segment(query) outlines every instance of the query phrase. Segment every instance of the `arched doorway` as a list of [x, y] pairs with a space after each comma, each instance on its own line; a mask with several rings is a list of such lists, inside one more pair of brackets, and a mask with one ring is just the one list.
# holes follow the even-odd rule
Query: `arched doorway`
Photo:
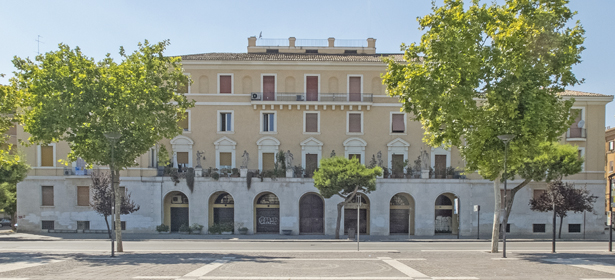
[[435, 233], [454, 234], [458, 234], [459, 224], [459, 217], [458, 213], [455, 213], [455, 200], [457, 200], [457, 206], [458, 204], [458, 198], [453, 194], [449, 193], [445, 193], [437, 197], [435, 204]]
[[189, 202], [187, 196], [181, 192], [177, 191], [174, 191], [167, 194], [164, 199], [164, 224], [170, 226], [171, 232], [177, 232], [182, 225], [190, 226], [189, 219]]
[[[348, 202], [344, 208], [344, 233], [347, 234], [349, 228], [357, 228], [357, 209], [359, 205], [357, 197], [356, 195], [350, 202]], [[369, 234], [369, 200], [365, 194], [360, 194], [361, 199], [361, 203], [359, 211], [359, 217], [360, 221], [359, 224], [360, 230], [359, 232], [363, 234]]]
[[255, 227], [257, 233], [280, 233], [279, 224], [279, 201], [277, 196], [273, 193], [267, 192], [268, 193], [263, 193], [257, 196], [255, 203]]
[[209, 226], [216, 224], [234, 224], [234, 199], [229, 193], [225, 192], [216, 192], [210, 197], [209, 204]]
[[322, 198], [318, 195], [313, 193], [309, 193], [302, 196], [300, 200], [300, 210], [299, 208], [300, 216], [300, 233], [305, 234], [324, 234], [324, 202]]
[[414, 235], [414, 202], [413, 198], [409, 195], [404, 193], [400, 193], [393, 196], [390, 201], [390, 234], [407, 234]]

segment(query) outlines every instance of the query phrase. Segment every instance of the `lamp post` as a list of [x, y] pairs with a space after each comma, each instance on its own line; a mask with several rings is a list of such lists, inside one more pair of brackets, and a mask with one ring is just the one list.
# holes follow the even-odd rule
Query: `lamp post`
[[360, 215], [361, 199], [361, 195], [360, 193], [356, 195], [358, 203], [357, 206], [357, 251], [360, 251], [360, 229]]
[[113, 232], [111, 238], [111, 257], [115, 257], [114, 252], [114, 243], [116, 230], [115, 227], [115, 218], [114, 220], [116, 204], [115, 187], [114, 180], [115, 182], [114, 169], [114, 147], [116, 142], [122, 135], [118, 132], [109, 132], [103, 134], [111, 144], [111, 160], [110, 164], [112, 183], [111, 181], [113, 196], [113, 200], [111, 208], [111, 217]]
[[[507, 170], [507, 155], [508, 143], [516, 136], [512, 134], [506, 134], [497, 136], [505, 145], [505, 150], [504, 171], [505, 180], [504, 185], [504, 206], [505, 216], [507, 212], [507, 175], [508, 177]], [[507, 225], [505, 224], [503, 228], [503, 258], [506, 258], [506, 233]]]

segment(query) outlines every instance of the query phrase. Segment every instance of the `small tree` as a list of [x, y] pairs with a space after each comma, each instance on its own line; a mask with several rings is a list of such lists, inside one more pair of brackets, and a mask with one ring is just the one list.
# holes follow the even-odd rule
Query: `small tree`
[[376, 176], [382, 176], [382, 171], [380, 167], [368, 168], [361, 164], [358, 159], [354, 158], [350, 160], [342, 157], [334, 157], [327, 159], [320, 160], [320, 168], [315, 172], [313, 177], [315, 186], [323, 197], [329, 198], [336, 194], [344, 200], [337, 204], [337, 216], [335, 238], [339, 240], [339, 235], [342, 209], [346, 204], [354, 198], [357, 192], [361, 192], [368, 193], [376, 189]]
[[15, 225], [16, 219], [15, 214], [17, 209], [16, 190], [16, 185], [25, 179], [30, 166], [25, 161], [25, 156], [18, 154], [13, 154], [6, 157], [7, 160], [0, 164], [0, 208], [4, 210], [11, 218], [11, 223]]
[[[562, 226], [564, 217], [566, 217], [568, 212], [578, 213], [580, 212], [587, 211], [592, 212], [594, 203], [598, 197], [590, 194], [590, 193], [586, 188], [582, 189], [576, 189], [574, 185], [575, 184], [565, 183], [558, 179], [548, 184], [547, 191], [535, 199], [530, 199], [530, 209], [534, 211], [545, 212], [553, 211], [554, 206], [555, 208], [555, 214], [560, 218], [560, 222], [558, 238], [561, 238]], [[553, 227], [554, 233], [556, 226], [554, 222]]]
[[[92, 182], [91, 187], [93, 192], [93, 196], [91, 205], [97, 213], [101, 214], [104, 218], [108, 231], [109, 238], [112, 238], [111, 233], [111, 228], [108, 221], [108, 216], [112, 215], [113, 193], [113, 189], [111, 185], [111, 180], [110, 173], [98, 171], [93, 171], [91, 175]], [[126, 215], [137, 211], [141, 208], [133, 200], [132, 202], [130, 193], [126, 192], [121, 198], [120, 205], [121, 205], [120, 214]]]

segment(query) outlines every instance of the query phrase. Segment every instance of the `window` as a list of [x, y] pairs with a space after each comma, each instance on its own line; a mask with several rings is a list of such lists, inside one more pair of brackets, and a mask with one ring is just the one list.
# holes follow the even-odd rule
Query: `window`
[[362, 99], [362, 76], [348, 76], [348, 101], [361, 101]]
[[363, 112], [348, 112], [347, 119], [347, 132], [350, 133], [361, 133], [363, 132], [362, 113]]
[[306, 101], [318, 101], [319, 99], [319, 75], [305, 75], [305, 85]]
[[402, 154], [393, 154], [392, 157], [391, 164], [392, 172], [395, 178], [403, 178], [404, 172], [403, 168], [404, 166], [404, 155]]
[[54, 206], [54, 191], [53, 186], [42, 186], [42, 206]]
[[78, 186], [77, 189], [77, 206], [90, 206], [89, 201], [89, 187], [87, 186]]
[[318, 133], [320, 132], [319, 119], [319, 113], [317, 112], [304, 112], [304, 133]]
[[219, 79], [218, 88], [218, 93], [223, 94], [229, 94], [233, 93], [233, 75], [231, 74], [218, 74], [218, 81]]
[[391, 133], [405, 133], [405, 114], [393, 113], [395, 114], [391, 114]]
[[315, 170], [317, 169], [318, 165], [318, 154], [305, 154], [306, 158], [305, 160], [306, 164], [305, 173], [308, 178], [310, 178], [312, 177]]
[[349, 154], [348, 157], [348, 159], [352, 159], [356, 158], [360, 163], [361, 161], [361, 154]]
[[[510, 233], [510, 224], [507, 224], [506, 228], [506, 232], [509, 233]], [[500, 228], [499, 229], [501, 233], [502, 231], [502, 224], [500, 224]]]
[[574, 122], [570, 127], [568, 130], [567, 134], [567, 138], [585, 138], [586, 136], [584, 125], [580, 125], [581, 120], [584, 120], [584, 112], [583, 108], [577, 108], [575, 109], [571, 109], [570, 112], [571, 116], [577, 115]]
[[[500, 190], [501, 200], [501, 209], [505, 209], [505, 203], [504, 190]], [[509, 202], [510, 201], [511, 195], [511, 190], [508, 190], [507, 188], [506, 193], [507, 195], [506, 198]]]
[[276, 130], [276, 116], [275, 112], [264, 112], [261, 117], [262, 121], [262, 132], [275, 132]]
[[180, 126], [183, 130], [184, 131], [190, 131], [190, 111], [186, 111], [183, 115], [183, 119], [179, 120], [178, 121], [178, 126]]
[[581, 224], [569, 224], [568, 227], [568, 232], [571, 233], [580, 233], [581, 231]]
[[51, 144], [51, 145], [38, 146], [40, 147], [40, 159], [39, 166], [46, 167], [51, 167], [55, 166], [55, 144]]
[[150, 166], [148, 167], [158, 167], [157, 157], [156, 154], [157, 154], [156, 147], [154, 147], [150, 149], [150, 163], [149, 161]]
[[52, 220], [45, 220], [43, 221], [42, 222], [42, 229], [45, 230], [54, 230], [54, 221]]
[[218, 128], [218, 132], [233, 132], [234, 130], [233, 117], [233, 111], [218, 111], [218, 121], [219, 125]]
[[609, 172], [611, 172], [612, 174], [613, 170], [613, 161], [610, 161], [609, 164]]
[[89, 230], [90, 228], [90, 222], [88, 221], [77, 221], [77, 230]]
[[609, 141], [609, 151], [611, 151], [615, 150], [615, 141]]
[[546, 228], [545, 224], [533, 224], [533, 232], [536, 233], [544, 233], [546, 232]]
[[276, 76], [271, 74], [263, 74], [262, 77], [262, 91], [263, 93], [262, 100], [267, 100], [271, 101], [276, 100], [275, 94], [276, 90]]
[[[126, 223], [125, 221], [121, 221], [121, 230], [126, 230]], [[115, 227], [115, 223], [113, 223], [113, 230], [115, 230], [116, 226]]]
[[275, 166], [275, 153], [262, 153], [262, 171], [265, 171], [274, 170]]
[[533, 199], [535, 200], [539, 198], [542, 194], [546, 193], [546, 190], [535, 190], [537, 189], [533, 190]]
[[226, 168], [228, 169], [233, 168], [232, 163], [232, 153], [230, 152], [220, 152], [219, 155], [220, 159], [219, 160], [220, 164], [220, 168]]
[[189, 159], [188, 152], [177, 152], [177, 164], [180, 165], [184, 165], [182, 164], [188, 165], [189, 161]]
[[447, 155], [435, 155], [434, 170], [435, 178], [446, 178]]

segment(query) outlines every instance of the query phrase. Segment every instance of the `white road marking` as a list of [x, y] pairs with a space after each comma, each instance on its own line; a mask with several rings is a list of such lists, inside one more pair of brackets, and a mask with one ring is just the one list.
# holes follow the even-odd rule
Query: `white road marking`
[[492, 258], [492, 260], [521, 260], [518, 258], [503, 258], [499, 257], [501, 258]]
[[615, 265], [598, 262], [595, 262], [577, 258], [567, 259], [563, 259], [557, 258], [559, 259], [543, 259], [546, 261], [555, 263], [564, 264], [576, 267], [588, 269], [596, 271], [604, 272], [608, 273], [615, 274]]
[[217, 260], [211, 263], [205, 265], [185, 275], [178, 279], [184, 279], [195, 278], [203, 276], [221, 266], [228, 262], [231, 259], [229, 258], [221, 260]]
[[463, 280], [478, 279], [480, 278], [472, 277], [431, 277], [431, 279], [438, 280], [452, 280], [456, 279]]
[[39, 259], [32, 259], [32, 261], [27, 261], [29, 262], [23, 261], [19, 262], [5, 263], [0, 264], [0, 272], [5, 272], [20, 269], [27, 268], [54, 263], [63, 261], [65, 260], [59, 260], [55, 259], [51, 260]]
[[[338, 253], [357, 252], [356, 249], [340, 250], [320, 250], [316, 249], [312, 250], [214, 250], [192, 249], [166, 250], [163, 249], [159, 250], [151, 250], [147, 249], [145, 250], [124, 250], [124, 253], [156, 252], [175, 252], [179, 253], [186, 252], [191, 253], [195, 252], [210, 253]], [[4, 249], [0, 248], [0, 251], [21, 252], [92, 252], [107, 252], [110, 250], [98, 250], [76, 249], [21, 249], [17, 248], [13, 249]], [[399, 253], [399, 250], [362, 250], [359, 252], [384, 253]], [[485, 249], [480, 251], [486, 251]]]
[[271, 280], [356, 280], [360, 279], [373, 280], [411, 280], [415, 278], [409, 277], [349, 277], [270, 277], [252, 276], [238, 277], [216, 276], [205, 276], [203, 277], [199, 277], [199, 279], [206, 279], [213, 280], [217, 279], [238, 280], [252, 280], [256, 279]]
[[135, 279], [176, 279], [182, 277], [180, 276], [136, 276], [132, 278]]
[[389, 257], [379, 257], [379, 259], [396, 269], [408, 276], [414, 278], [428, 278], [428, 276], [400, 262]]
[[30, 278], [0, 278], [0, 280], [27, 280]]
[[403, 261], [423, 261], [427, 259], [423, 258], [396, 258], [396, 260]]

